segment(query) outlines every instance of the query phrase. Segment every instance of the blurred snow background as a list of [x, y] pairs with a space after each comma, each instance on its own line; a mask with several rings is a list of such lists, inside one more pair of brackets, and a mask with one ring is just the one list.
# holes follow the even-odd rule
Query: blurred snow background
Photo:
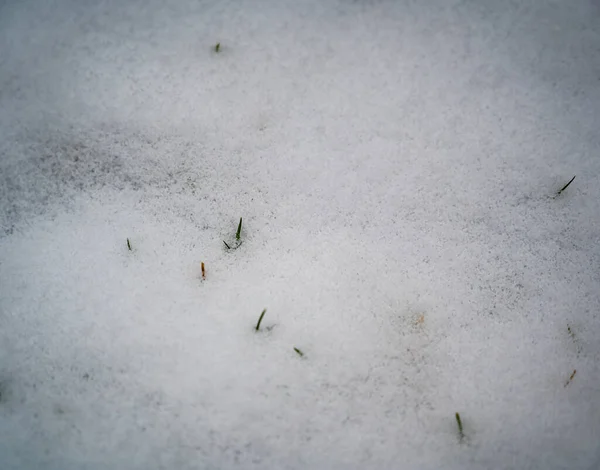
[[[277, 1], [0, 1], [0, 469], [230, 469], [600, 469], [600, 4], [596, 1]], [[221, 241], [233, 241], [239, 217], [244, 217], [241, 248], [228, 252]], [[252, 330], [263, 307], [268, 309], [260, 333]], [[465, 439], [459, 437], [454, 413], [461, 413]], [[560, 197], [555, 194], [574, 174], [578, 177]], [[207, 280], [201, 280], [200, 263], [206, 264]]]

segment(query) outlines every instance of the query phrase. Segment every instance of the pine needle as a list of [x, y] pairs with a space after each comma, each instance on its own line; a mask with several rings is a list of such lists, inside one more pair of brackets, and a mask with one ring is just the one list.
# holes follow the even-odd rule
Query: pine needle
[[129, 238], [127, 238], [127, 246], [130, 252], [131, 250], [132, 252], [132, 248]]
[[218, 53], [220, 52], [220, 42], [218, 42], [214, 47], [215, 52]]
[[304, 354], [301, 350], [296, 347], [293, 348], [296, 353], [301, 357], [305, 356], [304, 355]]

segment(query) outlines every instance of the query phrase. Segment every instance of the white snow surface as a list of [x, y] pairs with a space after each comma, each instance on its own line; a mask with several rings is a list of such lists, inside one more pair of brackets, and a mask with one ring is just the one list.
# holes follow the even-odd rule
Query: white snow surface
[[[596, 1], [450, 1], [309, 0], [249, 1], [0, 0], [0, 469], [18, 469], [600, 469], [600, 3]], [[226, 251], [223, 240], [233, 245], [239, 217], [244, 217], [240, 248]], [[263, 308], [268, 309], [258, 333], [254, 327]], [[462, 439], [454, 415], [458, 412], [464, 425]], [[555, 195], [575, 174], [577, 178], [562, 194]]]

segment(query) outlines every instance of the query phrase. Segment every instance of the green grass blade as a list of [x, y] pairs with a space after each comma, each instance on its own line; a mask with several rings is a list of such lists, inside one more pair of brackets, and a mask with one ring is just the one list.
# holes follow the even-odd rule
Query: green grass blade
[[462, 422], [460, 416], [461, 415], [457, 412], [456, 411], [455, 416], [458, 428], [460, 439], [463, 440], [464, 438], [464, 434]]
[[558, 191], [557, 195], [560, 195], [563, 191], [567, 189], [568, 186], [572, 183], [576, 176], [576, 174], [565, 186]]
[[236, 234], [236, 240], [240, 240], [241, 236], [242, 224], [242, 219], [240, 216], [240, 219]]
[[255, 331], [259, 331], [260, 327], [260, 325], [262, 321], [267, 309], [265, 308], [262, 312], [259, 318], [255, 329], [257, 330]]

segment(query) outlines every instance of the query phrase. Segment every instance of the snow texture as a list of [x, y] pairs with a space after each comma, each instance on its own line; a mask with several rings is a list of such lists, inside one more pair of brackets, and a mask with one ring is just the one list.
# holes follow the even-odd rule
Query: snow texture
[[[1, 470], [162, 469], [600, 469], [600, 3], [596, 1], [319, 0], [241, 1], [0, 0], [0, 466]], [[222, 241], [234, 245], [239, 216], [244, 218], [240, 247], [227, 251]], [[268, 308], [259, 332], [253, 329], [263, 308]], [[458, 411], [465, 429], [462, 440], [454, 416]], [[557, 192], [576, 174], [574, 182], [557, 197]]]

